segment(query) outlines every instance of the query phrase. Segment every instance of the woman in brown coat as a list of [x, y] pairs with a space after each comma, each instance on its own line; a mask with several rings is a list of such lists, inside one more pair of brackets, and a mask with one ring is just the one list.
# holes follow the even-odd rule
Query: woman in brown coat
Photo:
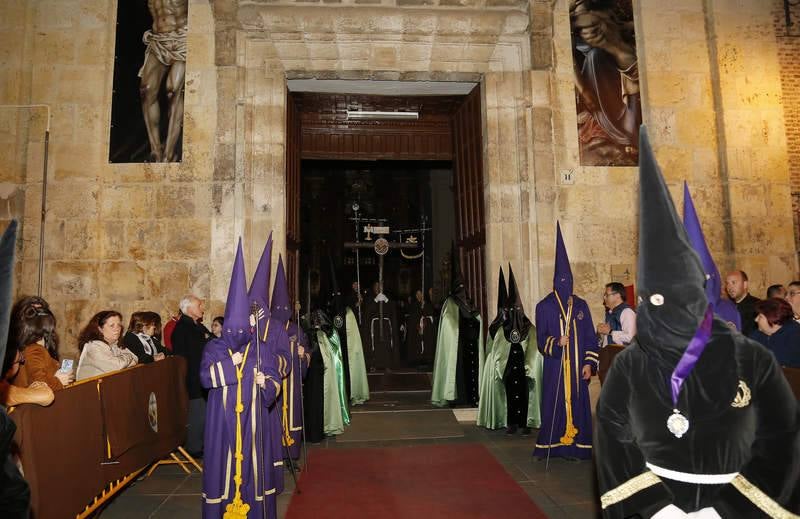
[[17, 326], [19, 343], [25, 361], [13, 381], [14, 386], [27, 387], [34, 382], [44, 382], [54, 391], [60, 390], [75, 380], [74, 370], [61, 371], [58, 356], [58, 349], [59, 343], [56, 331], [56, 320], [49, 308], [33, 305], [21, 309]]

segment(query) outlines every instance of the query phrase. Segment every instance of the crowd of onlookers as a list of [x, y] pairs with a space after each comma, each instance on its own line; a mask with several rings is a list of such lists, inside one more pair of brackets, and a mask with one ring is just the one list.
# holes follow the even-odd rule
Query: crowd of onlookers
[[[172, 354], [182, 355], [188, 359], [190, 373], [199, 371], [199, 359], [205, 342], [214, 335], [221, 335], [222, 317], [214, 318], [211, 332], [202, 324], [204, 305], [200, 298], [190, 295], [181, 299], [179, 312], [171, 318], [164, 330], [169, 333], [169, 340], [163, 341], [161, 316], [155, 311], [135, 311], [130, 317], [126, 332], [123, 322], [123, 316], [115, 310], [104, 310], [95, 314], [80, 332], [77, 345], [80, 354], [77, 360], [61, 358], [56, 318], [45, 299], [34, 296], [23, 297], [12, 307], [8, 337], [8, 344], [0, 378], [0, 404], [11, 406], [26, 403], [49, 405], [55, 399], [55, 393], [71, 383], [140, 364], [157, 362]], [[198, 375], [187, 375], [187, 385], [192, 399], [200, 392]]]
[[[782, 366], [800, 368], [800, 281], [792, 281], [786, 286], [779, 284], [769, 286], [763, 300], [750, 294], [748, 276], [744, 271], [738, 270], [729, 273], [725, 280], [725, 294], [735, 306], [740, 318], [739, 322], [726, 321], [731, 328], [739, 329], [745, 335], [761, 343], [771, 351]], [[628, 345], [636, 333], [635, 310], [628, 305], [625, 287], [621, 283], [613, 282], [606, 285], [603, 300], [606, 309], [605, 322], [597, 324], [597, 332], [601, 348], [610, 344]]]

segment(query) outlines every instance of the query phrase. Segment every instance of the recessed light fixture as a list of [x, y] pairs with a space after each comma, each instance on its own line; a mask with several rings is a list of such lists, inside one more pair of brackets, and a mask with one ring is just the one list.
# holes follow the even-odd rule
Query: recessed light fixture
[[399, 112], [377, 111], [355, 111], [347, 110], [347, 120], [415, 120], [419, 119], [419, 112]]

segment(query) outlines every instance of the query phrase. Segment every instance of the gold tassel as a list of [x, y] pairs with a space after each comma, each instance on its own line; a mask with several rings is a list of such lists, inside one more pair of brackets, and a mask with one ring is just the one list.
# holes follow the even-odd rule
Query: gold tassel
[[[251, 506], [242, 501], [241, 496], [242, 470], [242, 462], [243, 458], [242, 447], [243, 440], [242, 433], [241, 414], [244, 409], [242, 399], [242, 387], [243, 371], [246, 363], [246, 359], [249, 352], [250, 344], [249, 342], [242, 357], [242, 363], [236, 367], [237, 388], [235, 413], [236, 417], [235, 470], [234, 476], [235, 490], [234, 500], [226, 506], [226, 511], [223, 515], [223, 519], [246, 519]], [[229, 355], [233, 356], [233, 351], [229, 349]]]

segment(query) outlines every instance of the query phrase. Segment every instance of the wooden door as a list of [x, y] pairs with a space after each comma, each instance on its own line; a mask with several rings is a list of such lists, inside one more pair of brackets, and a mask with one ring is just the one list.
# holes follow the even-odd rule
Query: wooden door
[[486, 323], [485, 245], [486, 241], [484, 218], [485, 213], [483, 190], [483, 146], [481, 113], [481, 86], [476, 86], [455, 113], [453, 119], [454, 151], [454, 193], [456, 213], [456, 244], [467, 291]]
[[299, 114], [294, 97], [291, 93], [287, 92], [286, 115], [286, 180], [286, 251], [285, 266], [289, 288], [290, 300], [295, 301], [299, 299], [299, 282], [298, 278], [299, 266], [300, 234], [300, 193], [301, 189], [300, 176], [301, 163], [300, 146], [301, 127]]

